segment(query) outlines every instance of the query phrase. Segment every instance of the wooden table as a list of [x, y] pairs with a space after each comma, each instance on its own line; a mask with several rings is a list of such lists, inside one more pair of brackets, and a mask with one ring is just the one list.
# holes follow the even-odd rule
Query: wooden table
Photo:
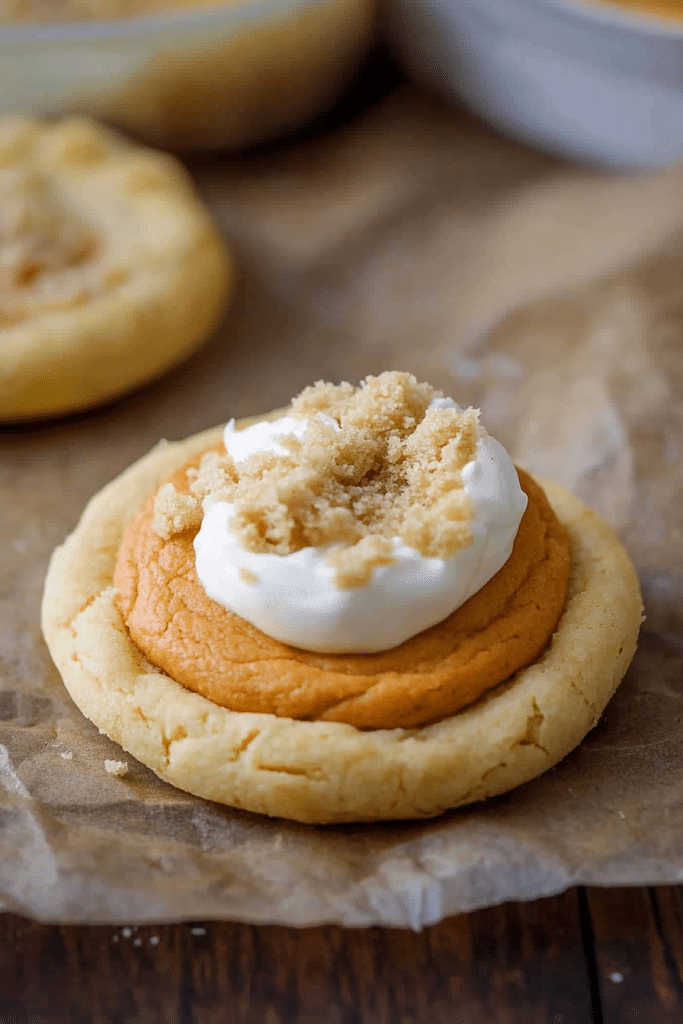
[[196, 922], [170, 925], [75, 927], [45, 926], [11, 915], [0, 916], [0, 1021], [4, 1024], [337, 1024], [643, 1024], [679, 1024], [683, 1019], [683, 904], [678, 887], [573, 890], [560, 896], [525, 904], [510, 904], [450, 918], [419, 933], [393, 929], [343, 929], [333, 926], [301, 930], [223, 922]]

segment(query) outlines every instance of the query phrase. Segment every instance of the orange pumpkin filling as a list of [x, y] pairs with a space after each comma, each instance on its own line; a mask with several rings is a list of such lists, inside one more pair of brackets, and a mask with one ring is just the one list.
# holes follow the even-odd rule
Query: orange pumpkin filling
[[[175, 680], [218, 705], [234, 711], [261, 712], [294, 719], [344, 722], [361, 729], [414, 728], [440, 720], [460, 711], [534, 661], [544, 649], [556, 627], [565, 604], [571, 557], [568, 535], [555, 516], [540, 486], [519, 470], [520, 483], [529, 499], [509, 560], [486, 585], [446, 619], [391, 650], [374, 654], [319, 655], [285, 645], [267, 636], [207, 596], [196, 575], [193, 542], [198, 526], [192, 525], [163, 539], [153, 528], [154, 500], [151, 496], [135, 520], [127, 528], [119, 552], [114, 581], [118, 605], [132, 639], [147, 659]], [[169, 478], [178, 494], [189, 494], [188, 472], [199, 466], [199, 456]]]

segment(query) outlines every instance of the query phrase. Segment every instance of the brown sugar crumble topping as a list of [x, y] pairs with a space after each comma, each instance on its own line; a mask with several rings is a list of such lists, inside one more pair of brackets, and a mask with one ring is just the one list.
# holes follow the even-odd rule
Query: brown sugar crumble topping
[[187, 470], [189, 493], [179, 494], [171, 484], [165, 484], [156, 495], [153, 528], [163, 539], [201, 524], [203, 500], [231, 502], [234, 506], [231, 528], [244, 548], [253, 552], [286, 555], [309, 546], [331, 546], [326, 561], [335, 568], [335, 582], [341, 589], [366, 584], [374, 566], [391, 563], [393, 537], [427, 557], [448, 558], [472, 542], [470, 503], [463, 488], [462, 469], [474, 456], [480, 432], [478, 410], [429, 406], [438, 395], [430, 385], [419, 383], [412, 375], [393, 371], [367, 377], [357, 389], [347, 383], [336, 385], [320, 382], [304, 390], [293, 402], [288, 415], [308, 422], [301, 440], [292, 435], [277, 438], [285, 453], [257, 452], [238, 464], [226, 453], [207, 452], [196, 469]]

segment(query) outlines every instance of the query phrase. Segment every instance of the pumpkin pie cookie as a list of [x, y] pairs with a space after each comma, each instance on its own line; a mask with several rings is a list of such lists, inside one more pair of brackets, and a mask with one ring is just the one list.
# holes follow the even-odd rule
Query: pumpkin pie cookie
[[[313, 652], [272, 638], [212, 598], [199, 581], [194, 554], [199, 521], [226, 496], [233, 502], [234, 521], [245, 523], [255, 480], [262, 501], [269, 486], [269, 458], [256, 459], [242, 474], [232, 472], [217, 428], [176, 444], [161, 444], [94, 497], [74, 532], [52, 558], [43, 601], [43, 629], [50, 651], [75, 702], [96, 725], [165, 780], [199, 796], [266, 814], [319, 823], [426, 817], [503, 792], [542, 773], [571, 751], [596, 722], [634, 655], [642, 609], [637, 577], [628, 556], [608, 526], [562, 488], [519, 475], [527, 499], [511, 552], [499, 571], [449, 615], [391, 649], [360, 654]], [[468, 512], [458, 481], [467, 453], [467, 413], [457, 444], [450, 446], [453, 500], [445, 517], [445, 493], [431, 493], [441, 520], [460, 524], [436, 533], [423, 529], [415, 545], [467, 548]], [[409, 471], [418, 475], [435, 430], [411, 442], [412, 427], [387, 430], [394, 467], [400, 462], [398, 432], [408, 453], [421, 452]], [[368, 526], [356, 542], [364, 559], [378, 515], [366, 493], [361, 503]], [[365, 470], [377, 496], [391, 476], [374, 463]], [[313, 469], [308, 465], [304, 483], [318, 492], [318, 509], [335, 487], [321, 492]], [[340, 590], [357, 585], [345, 579], [346, 563], [329, 562]], [[287, 515], [267, 540], [282, 545]], [[350, 466], [337, 458], [331, 475], [348, 476]], [[292, 464], [305, 465], [301, 449], [292, 441]], [[281, 471], [279, 495], [296, 493]], [[328, 517], [325, 521], [343, 532], [344, 516]], [[301, 551], [309, 534], [291, 539], [288, 544]], [[257, 529], [251, 538], [252, 549], [267, 543]], [[302, 508], [300, 485], [290, 507]], [[320, 527], [296, 512], [309, 531]], [[239, 482], [251, 474], [243, 495]]]
[[73, 119], [46, 125], [22, 117], [0, 119], [0, 423], [56, 415], [98, 404], [141, 385], [193, 352], [217, 324], [231, 285], [232, 271], [229, 255], [182, 166], [172, 158], [136, 145], [86, 119]]

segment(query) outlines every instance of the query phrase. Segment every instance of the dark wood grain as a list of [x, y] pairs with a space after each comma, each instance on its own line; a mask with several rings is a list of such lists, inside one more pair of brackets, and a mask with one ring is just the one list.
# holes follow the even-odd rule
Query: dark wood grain
[[654, 889], [640, 888], [632, 890], [589, 890], [587, 901], [595, 944], [597, 975], [599, 983], [604, 1024], [680, 1024], [683, 1020], [683, 909], [680, 889], [675, 887], [661, 887]]
[[511, 904], [449, 919], [418, 934], [394, 929], [368, 929], [255, 927], [225, 922], [137, 927], [57, 927], [42, 925], [9, 915], [0, 917], [0, 1020], [6, 1024], [260, 1024], [562, 1024], [601, 1024], [591, 1004], [590, 965], [583, 954], [580, 895], [576, 891], [530, 904]]

